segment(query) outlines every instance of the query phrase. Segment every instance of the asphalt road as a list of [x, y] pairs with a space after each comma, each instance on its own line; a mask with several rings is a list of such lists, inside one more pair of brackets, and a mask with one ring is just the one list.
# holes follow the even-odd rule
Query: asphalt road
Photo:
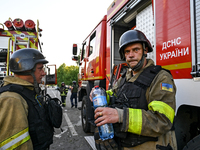
[[[69, 90], [66, 100], [66, 107], [63, 108], [63, 118], [61, 128], [55, 128], [54, 138], [54, 142], [53, 143], [50, 147], [50, 150], [95, 150], [93, 138], [93, 134], [91, 133], [86, 134], [82, 129], [81, 118], [81, 110], [77, 109], [80, 107], [81, 107], [81, 102], [78, 102], [78, 108], [71, 108], [71, 104], [70, 99], [71, 93]], [[49, 88], [48, 87], [47, 92], [51, 97], [56, 97], [60, 99], [60, 95], [59, 91], [58, 91], [53, 88]]]

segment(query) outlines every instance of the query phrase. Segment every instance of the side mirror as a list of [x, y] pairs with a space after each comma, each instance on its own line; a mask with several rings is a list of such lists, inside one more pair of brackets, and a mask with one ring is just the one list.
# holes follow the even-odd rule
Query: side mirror
[[75, 61], [79, 60], [78, 59], [78, 56], [72, 56], [72, 60]]
[[77, 44], [73, 44], [73, 55], [77, 55]]
[[46, 75], [46, 84], [55, 84], [55, 80], [56, 82], [55, 77], [56, 79], [55, 75], [55, 74], [51, 75]]

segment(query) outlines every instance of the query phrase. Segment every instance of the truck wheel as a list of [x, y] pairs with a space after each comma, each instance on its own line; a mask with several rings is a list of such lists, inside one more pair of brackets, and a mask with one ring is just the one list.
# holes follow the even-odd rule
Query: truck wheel
[[90, 125], [88, 117], [89, 115], [88, 105], [87, 96], [84, 96], [82, 100], [82, 108], [81, 112], [82, 124], [83, 131], [86, 133], [90, 132]]
[[187, 143], [187, 145], [182, 149], [185, 150], [199, 150], [200, 148], [200, 135], [199, 135], [195, 137]]

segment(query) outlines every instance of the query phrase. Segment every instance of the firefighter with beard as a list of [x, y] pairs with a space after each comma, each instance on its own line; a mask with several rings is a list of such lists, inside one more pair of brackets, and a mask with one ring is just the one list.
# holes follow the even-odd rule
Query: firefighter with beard
[[34, 150], [48, 150], [51, 143], [53, 143], [53, 127], [49, 121], [44, 107], [44, 103], [43, 98], [41, 100], [39, 94], [40, 92], [38, 83], [41, 83], [41, 80], [45, 73], [42, 66], [48, 62], [42, 54], [38, 50], [29, 48], [26, 48], [15, 51], [12, 55], [9, 63], [10, 71], [14, 72], [14, 76], [7, 76], [3, 79], [3, 83], [0, 89], [0, 117], [0, 149]]
[[[97, 127], [108, 123], [113, 123], [115, 135], [113, 140], [101, 141], [95, 132], [95, 143], [98, 150], [107, 149], [142, 150], [148, 149], [153, 150], [177, 150], [177, 146], [176, 142], [175, 133], [173, 129], [173, 125], [175, 113], [176, 103], [175, 99], [176, 89], [172, 76], [169, 71], [164, 69], [160, 66], [154, 65], [153, 60], [146, 58], [147, 54], [148, 53], [153, 51], [151, 44], [144, 34], [138, 30], [129, 30], [120, 37], [119, 44], [119, 52], [122, 60], [126, 60], [129, 67], [125, 73], [118, 80], [111, 90], [107, 91], [107, 101], [109, 101], [109, 96], [114, 96], [115, 100], [113, 104], [108, 107], [99, 107], [95, 109], [95, 122]], [[93, 88], [91, 92], [92, 94]], [[90, 98], [91, 100], [91, 93]]]

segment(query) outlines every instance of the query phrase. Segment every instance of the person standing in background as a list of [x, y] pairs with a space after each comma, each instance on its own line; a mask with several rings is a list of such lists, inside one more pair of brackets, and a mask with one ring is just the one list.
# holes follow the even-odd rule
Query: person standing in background
[[71, 94], [72, 92], [71, 97], [71, 108], [74, 107], [73, 99], [75, 99], [75, 108], [77, 108], [77, 96], [78, 86], [76, 85], [76, 81], [71, 82], [73, 83], [71, 90]]
[[61, 86], [59, 89], [62, 103], [62, 106], [65, 107], [66, 105], [66, 96], [67, 98], [68, 89], [66, 87], [64, 81], [63, 83], [62, 81]]

